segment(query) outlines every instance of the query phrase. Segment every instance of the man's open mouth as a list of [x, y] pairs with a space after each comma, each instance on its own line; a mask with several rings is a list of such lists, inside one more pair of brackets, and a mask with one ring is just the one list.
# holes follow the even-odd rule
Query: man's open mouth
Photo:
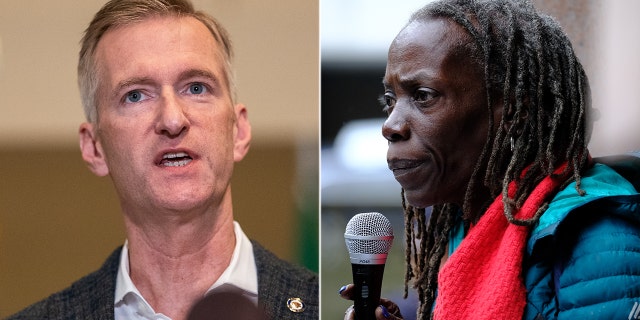
[[159, 164], [160, 166], [171, 167], [175, 167], [184, 166], [191, 162], [194, 159], [185, 152], [177, 152], [175, 153], [165, 153], [162, 158]]

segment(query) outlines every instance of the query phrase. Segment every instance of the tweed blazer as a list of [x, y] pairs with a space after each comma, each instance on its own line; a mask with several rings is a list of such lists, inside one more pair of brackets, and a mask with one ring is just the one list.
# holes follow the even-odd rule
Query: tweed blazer
[[[318, 298], [319, 288], [317, 275], [307, 270], [280, 259], [253, 240], [252, 242], [258, 274], [258, 302], [270, 319], [319, 319], [319, 307]], [[116, 280], [122, 246], [113, 252], [100, 269], [80, 279], [67, 288], [47, 298], [28, 307], [22, 311], [8, 318], [8, 320], [29, 319], [46, 319], [59, 320], [82, 319], [109, 320], [114, 319], [114, 305]], [[305, 307], [303, 312], [292, 312], [286, 302], [291, 298], [300, 298], [304, 303]]]

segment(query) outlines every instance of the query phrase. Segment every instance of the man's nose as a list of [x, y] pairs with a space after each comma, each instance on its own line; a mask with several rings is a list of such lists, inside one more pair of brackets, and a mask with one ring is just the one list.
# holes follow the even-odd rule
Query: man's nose
[[175, 137], [179, 136], [184, 132], [188, 131], [190, 124], [187, 115], [187, 111], [186, 107], [177, 94], [171, 90], [163, 93], [161, 97], [159, 106], [157, 112], [156, 133], [170, 137]]

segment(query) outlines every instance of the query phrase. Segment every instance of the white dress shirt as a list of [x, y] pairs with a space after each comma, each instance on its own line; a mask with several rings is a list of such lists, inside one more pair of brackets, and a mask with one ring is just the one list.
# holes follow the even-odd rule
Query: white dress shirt
[[[234, 221], [234, 230], [236, 242], [231, 261], [229, 265], [217, 280], [206, 292], [203, 296], [223, 286], [232, 286], [242, 291], [244, 295], [257, 304], [258, 298], [258, 289], [257, 270], [251, 242], [242, 230], [239, 224]], [[140, 293], [132, 281], [129, 274], [130, 270], [128, 252], [128, 242], [125, 241], [120, 258], [120, 264], [117, 276], [115, 292], [115, 307], [114, 311], [116, 320], [127, 319], [145, 319], [170, 320], [170, 318], [161, 313], [156, 313]]]

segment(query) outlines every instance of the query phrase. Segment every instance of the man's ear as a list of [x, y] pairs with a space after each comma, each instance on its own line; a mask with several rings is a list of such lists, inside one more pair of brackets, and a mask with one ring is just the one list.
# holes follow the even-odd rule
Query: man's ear
[[90, 170], [98, 176], [104, 176], [108, 175], [109, 171], [100, 142], [97, 139], [93, 124], [85, 122], [80, 125], [79, 132], [79, 136], [80, 148], [83, 160], [86, 162]]
[[249, 150], [251, 139], [251, 126], [249, 121], [246, 107], [242, 104], [235, 105], [235, 113], [236, 119], [234, 137], [234, 161], [237, 162], [241, 161], [245, 156]]

